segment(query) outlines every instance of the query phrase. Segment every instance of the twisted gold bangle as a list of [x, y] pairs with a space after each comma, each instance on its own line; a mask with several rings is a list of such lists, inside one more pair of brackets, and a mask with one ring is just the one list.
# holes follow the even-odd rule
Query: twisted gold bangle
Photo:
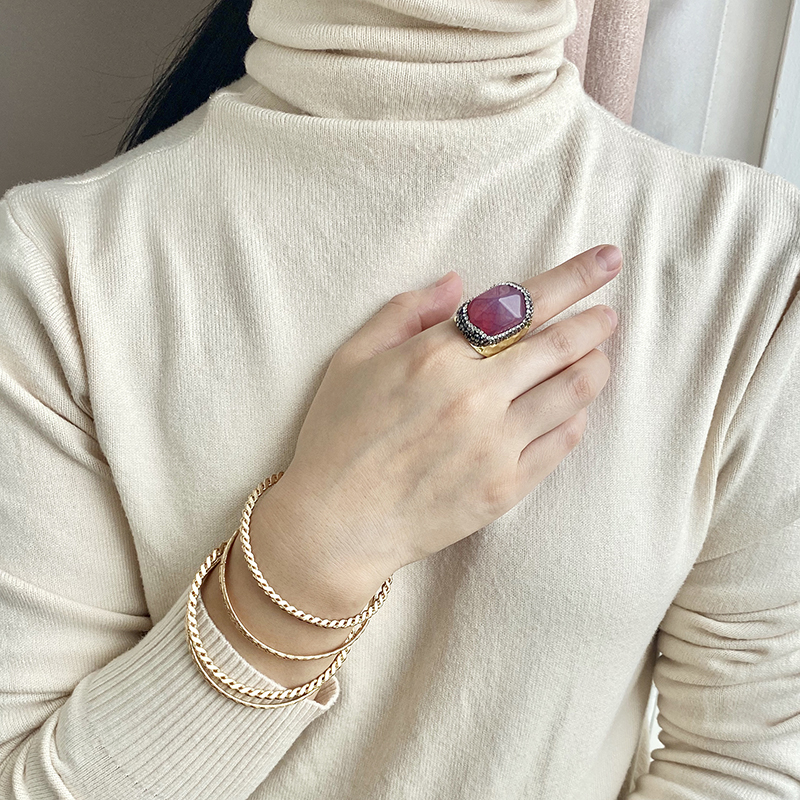
[[273, 704], [259, 703], [242, 698], [233, 694], [222, 685], [216, 683], [213, 677], [207, 672], [205, 667], [199, 659], [193, 648], [189, 648], [192, 656], [201, 673], [206, 680], [216, 691], [240, 704], [255, 708], [276, 708], [291, 705], [305, 699], [307, 695], [288, 701], [278, 704]]
[[[276, 690], [259, 689], [236, 682], [216, 666], [205, 649], [198, 629], [196, 616], [198, 600], [203, 582], [206, 576], [220, 560], [224, 542], [220, 547], [215, 549], [208, 555], [196, 574], [188, 594], [186, 614], [186, 637], [195, 662], [204, 678], [220, 693], [241, 704], [261, 708], [276, 708], [298, 702], [314, 692], [331, 678], [344, 662], [349, 651], [349, 647], [345, 647], [335, 660], [323, 673], [304, 685], [292, 689]], [[288, 701], [279, 703], [257, 704], [232, 694], [213, 680], [211, 676], [240, 694], [261, 699]]]
[[252, 576], [270, 599], [287, 612], [301, 620], [321, 627], [334, 628], [354, 627], [371, 618], [384, 602], [392, 583], [392, 576], [386, 579], [371, 601], [358, 615], [345, 619], [329, 620], [301, 611], [279, 596], [268, 583], [261, 572], [255, 559], [251, 546], [249, 524], [253, 506], [261, 494], [276, 483], [284, 473], [279, 472], [257, 486], [249, 497], [245, 505], [239, 529], [242, 550]]
[[228, 555], [233, 542], [237, 535], [238, 531], [226, 542], [221, 558], [218, 577], [223, 601], [230, 617], [241, 633], [255, 645], [279, 657], [290, 660], [303, 661], [319, 659], [336, 655], [358, 638], [370, 621], [366, 619], [358, 628], [354, 627], [343, 644], [335, 650], [319, 654], [309, 655], [296, 655], [284, 653], [273, 648], [260, 640], [251, 633], [240, 619], [230, 600], [226, 584], [226, 574]]

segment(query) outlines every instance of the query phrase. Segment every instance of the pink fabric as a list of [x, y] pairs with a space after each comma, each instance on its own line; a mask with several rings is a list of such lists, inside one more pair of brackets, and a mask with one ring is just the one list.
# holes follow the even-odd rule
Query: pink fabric
[[578, 67], [584, 88], [594, 100], [628, 124], [631, 123], [650, 0], [575, 0], [578, 10], [578, 21], [575, 31], [565, 41], [565, 56]]

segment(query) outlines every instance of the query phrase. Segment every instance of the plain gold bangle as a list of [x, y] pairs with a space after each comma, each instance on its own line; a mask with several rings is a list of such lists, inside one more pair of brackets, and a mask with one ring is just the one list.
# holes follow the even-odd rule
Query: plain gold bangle
[[281, 658], [297, 661], [305, 661], [319, 659], [334, 656], [341, 652], [344, 648], [350, 645], [358, 638], [369, 623], [369, 619], [365, 620], [358, 628], [354, 627], [343, 644], [334, 650], [320, 654], [306, 655], [297, 655], [284, 653], [271, 647], [257, 638], [241, 621], [230, 600], [226, 584], [226, 572], [228, 556], [233, 542], [238, 533], [238, 529], [225, 545], [221, 558], [218, 572], [219, 584], [224, 604], [232, 621], [234, 622], [238, 629], [247, 639], [260, 648]]
[[386, 579], [371, 601], [358, 615], [345, 619], [329, 620], [301, 611], [282, 598], [268, 583], [261, 572], [256, 561], [251, 547], [249, 523], [253, 507], [259, 496], [278, 481], [284, 473], [280, 472], [259, 484], [249, 496], [244, 508], [238, 531], [245, 560], [253, 577], [268, 597], [280, 607], [293, 616], [320, 627], [337, 628], [353, 627], [370, 618], [381, 606], [385, 600], [392, 583], [392, 576]]
[[[267, 690], [249, 686], [239, 683], [226, 674], [212, 661], [204, 647], [199, 631], [196, 617], [198, 600], [203, 582], [208, 573], [220, 561], [223, 544], [208, 555], [196, 574], [188, 594], [186, 614], [186, 636], [194, 660], [204, 678], [221, 694], [243, 705], [260, 708], [278, 708], [304, 699], [328, 681], [343, 664], [349, 651], [349, 647], [345, 647], [335, 660], [323, 673], [304, 685], [292, 689], [276, 690]], [[290, 702], [283, 702], [258, 704], [244, 698], [246, 697]], [[225, 685], [227, 689], [217, 683], [213, 678]], [[234, 690], [238, 695], [232, 694], [228, 689]]]

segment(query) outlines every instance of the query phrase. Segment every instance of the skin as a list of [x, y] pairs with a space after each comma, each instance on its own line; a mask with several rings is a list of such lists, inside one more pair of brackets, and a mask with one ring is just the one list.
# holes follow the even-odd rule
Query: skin
[[[463, 287], [457, 272], [441, 285], [399, 293], [334, 354], [301, 428], [293, 458], [281, 479], [257, 500], [250, 520], [253, 552], [272, 588], [296, 607], [322, 617], [337, 618], [358, 614], [389, 575], [474, 533], [510, 510], [550, 474], [583, 437], [588, 407], [610, 378], [610, 361], [597, 347], [613, 333], [615, 324], [601, 304], [528, 335], [487, 359], [472, 349], [451, 320], [462, 301]], [[237, 542], [232, 549], [227, 582], [233, 606], [252, 633], [275, 648], [294, 654], [320, 653], [342, 644], [350, 629], [325, 629], [296, 619], [272, 603], [253, 580]], [[602, 244], [520, 284], [529, 289], [535, 306], [531, 332], [603, 286], [621, 270], [605, 271], [596, 256]], [[203, 588], [203, 598], [211, 617], [232, 645], [257, 669], [287, 687], [299, 686], [321, 673], [334, 658], [297, 662], [278, 658], [248, 641], [235, 627], [223, 606], [215, 569]]]

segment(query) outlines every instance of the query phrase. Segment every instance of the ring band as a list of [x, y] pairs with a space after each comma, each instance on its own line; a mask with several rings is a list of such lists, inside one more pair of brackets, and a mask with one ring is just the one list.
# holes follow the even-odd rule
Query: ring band
[[502, 282], [464, 302], [458, 309], [453, 319], [458, 329], [472, 348], [485, 357], [494, 355], [517, 341], [525, 335], [531, 327], [534, 307], [530, 292], [523, 286], [514, 282]]

